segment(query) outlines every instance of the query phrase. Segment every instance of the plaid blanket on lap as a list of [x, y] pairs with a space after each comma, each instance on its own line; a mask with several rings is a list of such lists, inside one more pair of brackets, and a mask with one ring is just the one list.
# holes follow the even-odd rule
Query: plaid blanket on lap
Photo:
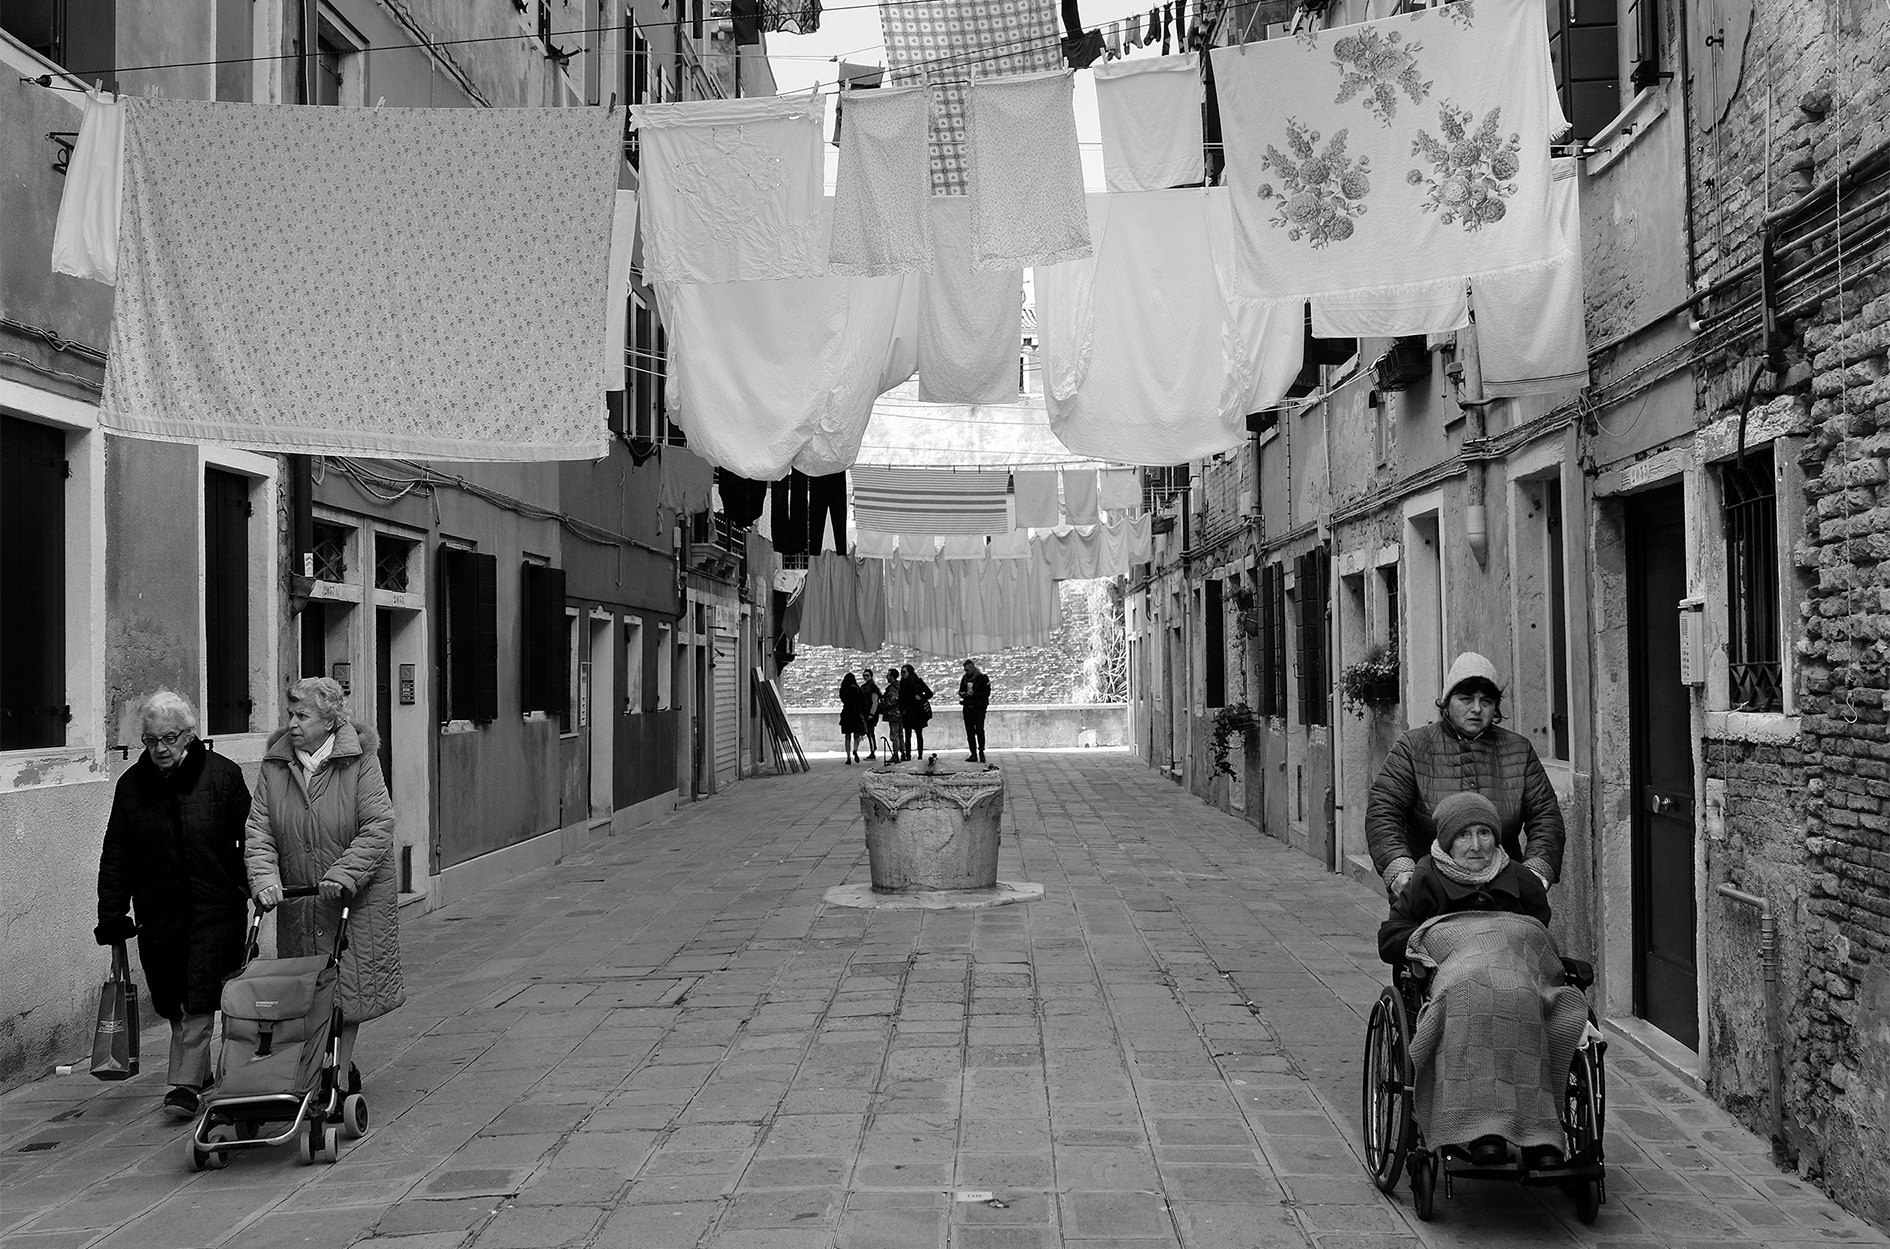
[[1463, 1143], [1493, 1133], [1521, 1146], [1565, 1144], [1558, 1114], [1558, 1099], [1587, 1020], [1583, 994], [1565, 984], [1559, 956], [1545, 926], [1532, 917], [1502, 912], [1462, 912], [1436, 917], [1412, 933], [1408, 956], [1434, 966], [1430, 995], [1415, 1024], [1412, 1052], [1416, 1075], [1415, 1114], [1428, 1145]]

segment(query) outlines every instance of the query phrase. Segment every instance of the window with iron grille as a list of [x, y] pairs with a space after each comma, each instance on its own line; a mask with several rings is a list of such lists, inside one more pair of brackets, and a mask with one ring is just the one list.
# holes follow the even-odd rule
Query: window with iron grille
[[353, 530], [345, 526], [316, 520], [314, 524], [313, 563], [315, 580], [341, 583], [346, 579], [348, 542]]
[[1260, 676], [1258, 693], [1260, 714], [1266, 716], [1285, 716], [1286, 709], [1285, 614], [1284, 565], [1276, 563], [1262, 569], [1259, 580], [1259, 644]]
[[376, 589], [399, 593], [407, 593], [410, 583], [410, 561], [416, 542], [384, 534], [377, 534], [375, 538], [375, 573], [374, 584]]
[[1295, 564], [1297, 615], [1298, 707], [1301, 724], [1322, 725], [1327, 723], [1330, 685], [1327, 661], [1327, 635], [1329, 556], [1323, 547], [1296, 558]]
[[1722, 466], [1723, 520], [1727, 544], [1728, 650], [1731, 705], [1736, 710], [1768, 712], [1782, 710], [1782, 677], [1776, 503], [1772, 447], [1746, 452], [1743, 463], [1732, 462]]

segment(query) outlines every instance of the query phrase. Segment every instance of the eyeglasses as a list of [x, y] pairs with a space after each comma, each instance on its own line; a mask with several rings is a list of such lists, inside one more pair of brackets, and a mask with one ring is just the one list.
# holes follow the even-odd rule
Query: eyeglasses
[[189, 730], [179, 730], [166, 733], [160, 736], [148, 734], [142, 736], [141, 741], [147, 749], [154, 748], [161, 744], [168, 749], [174, 748], [182, 741], [189, 736]]

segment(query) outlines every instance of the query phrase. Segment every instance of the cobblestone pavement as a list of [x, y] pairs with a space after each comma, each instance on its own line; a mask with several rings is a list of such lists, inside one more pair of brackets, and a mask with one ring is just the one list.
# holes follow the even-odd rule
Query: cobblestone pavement
[[1581, 1228], [1563, 1194], [1465, 1183], [1427, 1225], [1371, 1187], [1354, 1152], [1363, 1019], [1383, 980], [1371, 939], [1383, 905], [1375, 895], [1192, 799], [1123, 753], [1002, 755], [1010, 786], [1000, 877], [1045, 884], [1044, 900], [981, 911], [870, 911], [824, 906], [826, 888], [867, 878], [853, 773], [830, 761], [808, 776], [762, 779], [405, 927], [409, 1003], [363, 1030], [359, 1049], [376, 1125], [333, 1166], [302, 1168], [288, 1149], [238, 1156], [223, 1172], [187, 1173], [179, 1123], [158, 1116], [155, 1077], [109, 1087], [80, 1076], [46, 1079], [0, 1098], [0, 1236], [7, 1247], [372, 1246], [418, 1249], [584, 1246], [741, 1249], [1162, 1249], [1368, 1249], [1397, 1245], [1772, 1246], [1890, 1242], [1769, 1162], [1763, 1143], [1619, 1041], [1610, 1049], [1609, 1200], [1594, 1228]]

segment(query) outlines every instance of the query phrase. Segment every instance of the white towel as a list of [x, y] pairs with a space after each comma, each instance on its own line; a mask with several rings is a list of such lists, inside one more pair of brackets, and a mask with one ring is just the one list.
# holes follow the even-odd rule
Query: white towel
[[854, 548], [853, 553], [856, 557], [871, 559], [888, 559], [894, 554], [899, 542], [897, 535], [883, 533], [876, 531], [861, 530], [854, 533]]
[[1550, 268], [1479, 279], [1472, 289], [1477, 309], [1477, 345], [1484, 393], [1490, 397], [1556, 393], [1580, 388], [1588, 382], [1588, 346], [1585, 331], [1578, 174], [1574, 158], [1557, 159], [1550, 197], [1570, 249]]
[[123, 100], [106, 93], [88, 91], [79, 133], [70, 157], [53, 238], [52, 271], [111, 284], [117, 280], [121, 190], [123, 181], [125, 112]]
[[998, 79], [974, 78], [968, 96], [968, 145], [975, 267], [989, 272], [1056, 263], [1092, 255], [1073, 105], [1073, 77], [1067, 69]]
[[1197, 51], [1175, 56], [1093, 65], [1106, 187], [1110, 191], [1144, 191], [1201, 183], [1204, 179], [1203, 106], [1205, 90]]
[[821, 101], [807, 92], [798, 95], [631, 106], [629, 123], [640, 135], [644, 278], [649, 282], [730, 282], [815, 276], [824, 273], [827, 257], [822, 216], [824, 169]]
[[1055, 527], [1059, 520], [1058, 471], [1052, 470], [1020, 470], [1013, 474], [1014, 498], [1014, 523], [1018, 530]]
[[1555, 96], [1549, 61], [1543, 0], [1476, 0], [1212, 52], [1228, 172], [1241, 229], [1240, 279], [1250, 295], [1289, 300], [1351, 292], [1375, 294], [1458, 286], [1467, 278], [1548, 265], [1566, 249], [1548, 203], [1549, 143], [1567, 128]]
[[935, 263], [919, 280], [921, 295], [918, 328], [918, 398], [929, 403], [1000, 404], [1016, 402], [1019, 390], [1022, 331], [1022, 268], [999, 272], [978, 271], [972, 260], [971, 204], [965, 196], [933, 196], [930, 205]]
[[[634, 249], [637, 214], [636, 191], [619, 190], [616, 195], [609, 254], [609, 278], [606, 294], [604, 362], [606, 391], [620, 391], [625, 389], [628, 374], [625, 367], [631, 263]], [[648, 361], [631, 361], [633, 367], [648, 368]]]
[[1136, 512], [1141, 509], [1143, 496], [1139, 475], [1133, 470], [1125, 469], [1106, 469], [1101, 472], [1098, 495], [1099, 506], [1110, 512]]
[[845, 123], [841, 128], [829, 263], [830, 273], [861, 276], [932, 270], [934, 262], [929, 206], [931, 177], [928, 138], [932, 103], [925, 86], [851, 91], [845, 98]]
[[1098, 479], [1095, 470], [1063, 469], [1062, 474], [1063, 499], [1065, 523], [1074, 526], [1086, 526], [1098, 524]]

